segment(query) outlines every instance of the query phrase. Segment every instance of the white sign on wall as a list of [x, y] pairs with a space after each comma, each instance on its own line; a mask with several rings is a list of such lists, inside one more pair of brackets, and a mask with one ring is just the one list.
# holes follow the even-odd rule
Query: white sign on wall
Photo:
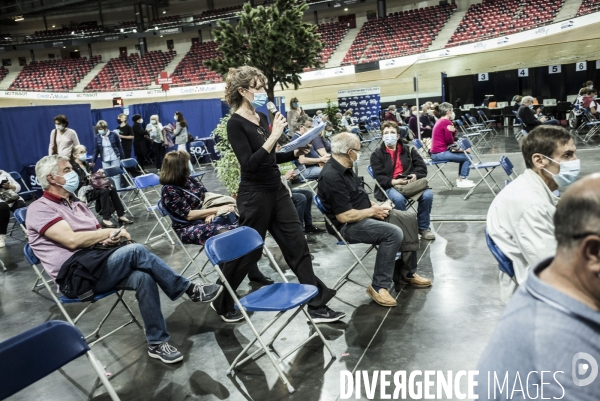
[[479, 73], [478, 76], [478, 81], [488, 81], [489, 79], [489, 73], [485, 72], [487, 73]]
[[518, 69], [518, 76], [521, 77], [529, 77], [528, 68], [524, 68], [522, 69]]
[[600, 60], [597, 60], [596, 63], [596, 69], [600, 69]]
[[587, 61], [583, 61], [581, 62], [577, 62], [576, 65], [576, 71], [583, 71], [587, 70]]
[[549, 69], [549, 74], [552, 74], [561, 73], [561, 65], [553, 65], [548, 67]]

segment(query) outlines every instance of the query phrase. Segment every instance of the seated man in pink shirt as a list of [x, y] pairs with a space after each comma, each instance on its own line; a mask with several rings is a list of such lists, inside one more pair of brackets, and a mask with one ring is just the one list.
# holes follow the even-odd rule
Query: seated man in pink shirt
[[469, 188], [475, 185], [472, 181], [467, 179], [470, 171], [471, 162], [463, 151], [452, 151], [448, 150], [448, 146], [455, 143], [454, 134], [456, 130], [452, 122], [454, 118], [453, 106], [449, 103], [443, 101], [439, 106], [441, 116], [435, 125], [432, 132], [432, 143], [430, 152], [432, 160], [438, 162], [454, 162], [459, 163], [459, 177], [456, 181], [457, 187]]
[[29, 243], [35, 254], [40, 260], [45, 270], [52, 279], [61, 283], [67, 272], [81, 266], [96, 280], [86, 280], [91, 286], [91, 290], [78, 296], [82, 299], [115, 289], [134, 290], [145, 326], [149, 356], [167, 363], [174, 363], [182, 360], [183, 356], [177, 349], [168, 343], [169, 335], [161, 309], [157, 284], [172, 301], [186, 293], [193, 302], [211, 302], [219, 295], [223, 287], [215, 284], [193, 284], [175, 272], [159, 258], [139, 244], [121, 244], [121, 239], [130, 240], [129, 234], [124, 228], [114, 237], [118, 229], [102, 229], [88, 207], [71, 194], [78, 188], [79, 179], [66, 156], [53, 155], [42, 158], [36, 165], [36, 176], [44, 191], [43, 197], [32, 203], [28, 208], [26, 221]]

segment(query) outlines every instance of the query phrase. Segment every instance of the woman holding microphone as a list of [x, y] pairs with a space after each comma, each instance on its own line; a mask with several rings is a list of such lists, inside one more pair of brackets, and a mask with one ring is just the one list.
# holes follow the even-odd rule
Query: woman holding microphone
[[[332, 310], [325, 305], [335, 294], [334, 290], [328, 288], [314, 273], [309, 250], [296, 210], [287, 189], [282, 183], [278, 164], [291, 161], [306, 153], [308, 148], [282, 153], [276, 153], [277, 142], [287, 124], [285, 118], [278, 112], [273, 119], [272, 131], [270, 132], [267, 116], [256, 111], [257, 107], [263, 106], [267, 100], [265, 89], [266, 78], [260, 70], [249, 66], [244, 66], [236, 69], [231, 68], [227, 75], [225, 93], [226, 100], [231, 107], [233, 113], [227, 124], [227, 132], [230, 143], [241, 167], [241, 180], [238, 192], [237, 204], [240, 215], [239, 226], [249, 226], [256, 230], [264, 239], [268, 230], [276, 241], [288, 265], [297, 277], [300, 283], [317, 286], [319, 293], [308, 302], [308, 310], [315, 323], [333, 322], [343, 318], [346, 314]], [[257, 275], [255, 264], [261, 258], [262, 250], [257, 250], [236, 262], [251, 265], [249, 275]], [[236, 271], [248, 271], [244, 267]]]

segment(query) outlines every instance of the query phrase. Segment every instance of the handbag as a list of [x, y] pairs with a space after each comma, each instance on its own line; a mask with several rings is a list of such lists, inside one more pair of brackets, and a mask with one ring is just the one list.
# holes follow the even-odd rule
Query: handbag
[[90, 185], [95, 189], [110, 189], [111, 187], [111, 183], [110, 181], [103, 172], [97, 172], [90, 175]]
[[52, 155], [54, 155], [58, 154], [57, 137], [58, 133], [56, 129], [54, 131], [54, 140], [52, 145], [52, 149], [51, 151]]
[[425, 177], [412, 182], [402, 185], [396, 185], [393, 187], [405, 197], [405, 198], [409, 198], [421, 192], [425, 191], [428, 187], [428, 181]]
[[0, 199], [7, 203], [12, 203], [17, 201], [20, 197], [18, 193], [12, 190], [8, 189], [0, 189]]
[[456, 143], [452, 143], [454, 144], [448, 145], [447, 150], [448, 151], [455, 153], [459, 153], [463, 152], [459, 145]]
[[194, 141], [194, 137], [190, 134], [188, 132], [187, 137], [187, 143], [189, 143], [193, 141]]

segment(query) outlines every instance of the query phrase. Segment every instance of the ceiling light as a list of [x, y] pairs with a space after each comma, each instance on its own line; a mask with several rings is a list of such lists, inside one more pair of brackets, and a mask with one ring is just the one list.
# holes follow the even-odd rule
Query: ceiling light
[[161, 33], [160, 37], [162, 38], [163, 36]]
[[13, 17], [13, 18], [15, 22], [19, 21], [23, 21], [24, 19], [24, 17], [22, 16], [17, 16]]
[[122, 27], [120, 30], [121, 33], [125, 31], [124, 30]]
[[67, 46], [63, 46], [63, 49], [67, 48], [65, 47]]
[[57, 25], [52, 25], [52, 28], [55, 28], [56, 26]]
[[137, 33], [137, 29], [133, 29], [133, 33]]
[[157, 28], [155, 25], [154, 30], [158, 30], [158, 26]]
[[164, 9], [162, 13], [165, 14], [168, 12], [165, 10]]
[[344, 11], [348, 11], [348, 8], [344, 8]]
[[75, 49], [74, 52], [79, 52], [79, 50], [77, 49]]
[[72, 30], [71, 35], [74, 35], [75, 33], [75, 31], [73, 31]]

